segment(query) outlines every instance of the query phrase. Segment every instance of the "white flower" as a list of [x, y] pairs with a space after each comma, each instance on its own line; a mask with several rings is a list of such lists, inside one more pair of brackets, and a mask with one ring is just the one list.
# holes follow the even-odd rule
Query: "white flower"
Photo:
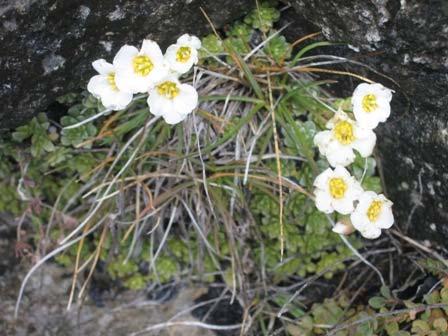
[[185, 119], [185, 117], [195, 109], [198, 103], [198, 94], [193, 86], [186, 84], [181, 84], [178, 79], [173, 76], [165, 78], [163, 81], [158, 82], [153, 88], [149, 90], [149, 96], [147, 100], [151, 113], [157, 116], [162, 116], [168, 124], [175, 124]]
[[371, 155], [376, 142], [376, 134], [371, 130], [361, 128], [342, 111], [338, 111], [332, 119], [328, 122], [326, 126], [329, 130], [322, 131], [317, 133], [314, 138], [314, 142], [318, 147], [321, 154], [326, 156], [329, 163], [334, 167], [338, 165], [346, 166], [352, 163], [355, 158], [354, 149], [358, 151], [362, 157], [367, 157]]
[[393, 91], [377, 83], [373, 84], [362, 83], [354, 90], [352, 98], [353, 112], [357, 121], [362, 128], [374, 129], [378, 124], [380, 122], [385, 122], [390, 114], [390, 102], [392, 98], [392, 93]]
[[101, 102], [106, 109], [115, 110], [122, 110], [132, 101], [133, 93], [124, 92], [118, 89], [115, 80], [116, 74], [114, 66], [103, 59], [100, 59], [93, 62], [92, 64], [94, 68], [99, 74], [92, 77], [87, 85], [87, 89], [92, 95], [101, 100]]
[[361, 234], [364, 238], [373, 239], [378, 238], [381, 234], [381, 229], [389, 229], [394, 223], [394, 219], [391, 207], [394, 204], [382, 194], [379, 195], [371, 191], [366, 191], [360, 196], [358, 204], [354, 212], [350, 216], [352, 224]]
[[363, 191], [360, 185], [349, 173], [343, 166], [335, 166], [337, 167], [333, 170], [329, 168], [315, 178], [314, 185], [316, 188], [314, 192], [316, 207], [321, 211], [325, 213], [330, 213], [336, 211], [342, 214], [350, 214], [354, 209], [353, 203]]
[[113, 63], [116, 69], [116, 75], [115, 79], [117, 87], [123, 91], [133, 93], [142, 93], [148, 91], [148, 89], [167, 75], [168, 69], [162, 53], [157, 43], [150, 40], [144, 40], [140, 52], [136, 47], [127, 45], [123, 46], [118, 52], [114, 58]]
[[192, 36], [185, 34], [178, 39], [176, 44], [169, 46], [165, 54], [165, 58], [169, 65], [171, 70], [179, 74], [183, 74], [189, 71], [192, 66], [198, 62], [198, 50], [201, 46], [201, 42], [196, 36]]

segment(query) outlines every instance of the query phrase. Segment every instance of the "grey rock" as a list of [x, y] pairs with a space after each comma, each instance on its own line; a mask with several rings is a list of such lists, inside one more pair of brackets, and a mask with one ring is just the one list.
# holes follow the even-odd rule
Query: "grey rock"
[[214, 24], [219, 27], [244, 15], [254, 5], [252, 0], [168, 0], [164, 1], [152, 0], [137, 1], [119, 0], [66, 1], [62, 0], [0, 0], [0, 102], [0, 130], [17, 126], [43, 110], [58, 96], [85, 86], [87, 80], [94, 72], [90, 65], [92, 61], [99, 58], [105, 58], [111, 60], [114, 54], [124, 43], [138, 46], [143, 38], [148, 37], [157, 41], [164, 47], [173, 42], [183, 33], [201, 35], [212, 32], [200, 8], [204, 9]]
[[[394, 80], [398, 85], [389, 80], [367, 72], [368, 77], [396, 90], [392, 105], [393, 111], [391, 118], [377, 129], [378, 141], [378, 153], [381, 159], [382, 171], [388, 195], [395, 203], [395, 213], [399, 226], [420, 239], [436, 240], [445, 245], [448, 237], [448, 22], [448, 2], [441, 0], [326, 0], [291, 0], [291, 5], [309, 21], [319, 27], [325, 37], [333, 41], [343, 41], [349, 43], [354, 50], [359, 50], [364, 56], [361, 60]], [[359, 82], [346, 81], [343, 85], [348, 95]], [[349, 57], [360, 57], [349, 49], [342, 53]], [[359, 73], [363, 74], [363, 69], [355, 69]]]

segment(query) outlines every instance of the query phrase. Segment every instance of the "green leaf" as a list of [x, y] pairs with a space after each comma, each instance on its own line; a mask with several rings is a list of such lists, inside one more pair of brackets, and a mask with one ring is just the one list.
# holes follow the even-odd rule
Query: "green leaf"
[[385, 329], [389, 336], [395, 336], [399, 330], [399, 326], [397, 322], [395, 321], [391, 321], [393, 322], [387, 323], [385, 325]]
[[312, 121], [300, 122], [302, 121], [295, 121], [291, 116], [288, 109], [283, 104], [279, 104], [278, 111], [281, 112], [277, 115], [279, 122], [283, 128], [286, 138], [285, 142], [286, 146], [296, 147], [298, 153], [302, 156], [306, 158], [313, 171], [317, 171], [316, 163], [314, 160], [314, 147], [313, 138], [317, 131], [316, 127]]
[[410, 300], [404, 300], [403, 303], [406, 307], [407, 308], [414, 308], [418, 306], [418, 305], [413, 302]]
[[439, 292], [435, 290], [429, 294], [424, 296], [425, 301], [429, 304], [435, 304], [440, 302], [440, 296]]
[[238, 22], [233, 25], [233, 27], [229, 30], [228, 35], [229, 36], [237, 37], [242, 39], [246, 42], [249, 42], [250, 39], [253, 32], [253, 31], [250, 26], [242, 22]]
[[381, 179], [380, 178], [375, 176], [370, 176], [372, 177], [365, 177], [362, 183], [362, 187], [366, 190], [368, 190], [373, 191], [377, 193], [381, 193], [382, 191]]
[[292, 65], [294, 65], [308, 52], [314, 49], [319, 47], [326, 46], [335, 45], [335, 43], [325, 42], [326, 41], [322, 42], [316, 42], [308, 45], [300, 50], [296, 55], [292, 61]]
[[[250, 50], [250, 47], [246, 41], [239, 37], [230, 37], [225, 40], [226, 45], [227, 44], [231, 44], [235, 52], [241, 55], [247, 54]], [[228, 56], [228, 62], [232, 64], [232, 59]]]
[[426, 321], [419, 320], [415, 320], [414, 322], [413, 320], [412, 327], [411, 332], [412, 332], [416, 333], [420, 335], [425, 335], [429, 330], [430, 332], [430, 327]]
[[448, 330], [448, 324], [446, 319], [442, 317], [441, 317], [434, 319], [433, 324], [434, 328], [438, 330], [438, 331], [445, 332]]
[[440, 294], [442, 303], [447, 303], [448, 305], [448, 288], [446, 287], [445, 287], [441, 289]]
[[284, 60], [289, 58], [291, 55], [291, 51], [290, 44], [287, 42], [285, 37], [281, 35], [278, 35], [270, 39], [266, 45], [265, 45], [264, 49], [266, 52], [268, 54], [274, 59], [277, 64], [281, 64]]
[[17, 128], [15, 132], [13, 132], [12, 137], [15, 141], [19, 142], [23, 142], [24, 140], [28, 138], [32, 135], [30, 127], [28, 125], [24, 125]]
[[389, 287], [384, 285], [382, 287], [381, 285], [380, 291], [381, 295], [387, 299], [392, 299], [392, 295]]
[[271, 29], [273, 25], [280, 17], [280, 11], [272, 6], [269, 2], [264, 2], [259, 4], [258, 8], [254, 9], [244, 20], [245, 23], [251, 25], [254, 29], [259, 29], [263, 32], [267, 32]]
[[213, 55], [223, 53], [224, 49], [222, 44], [222, 40], [217, 37], [216, 35], [212, 34], [210, 34], [202, 39], [202, 47], [199, 52], [200, 53], [200, 57], [203, 58], [209, 56], [209, 52]]
[[[71, 146], [76, 147], [86, 140], [96, 135], [97, 131], [96, 127], [91, 122], [75, 128], [67, 129], [62, 129], [61, 143], [65, 146]], [[61, 125], [65, 127], [75, 124], [85, 119], [87, 116], [80, 116], [76, 117], [67, 115], [61, 118]], [[90, 148], [92, 144], [88, 144], [83, 146], [85, 148]]]
[[373, 297], [368, 300], [370, 306], [375, 309], [379, 309], [383, 307], [385, 305], [386, 301], [386, 299], [382, 297]]
[[405, 331], [400, 331], [394, 335], [392, 336], [411, 336], [411, 334], [409, 332]]
[[371, 158], [372, 157], [367, 158], [363, 158], [357, 153], [355, 160], [352, 166], [353, 170], [353, 175], [354, 175], [356, 179], [360, 180], [363, 175], [366, 169], [364, 177], [370, 177], [374, 175], [375, 173], [376, 164], [375, 159]]

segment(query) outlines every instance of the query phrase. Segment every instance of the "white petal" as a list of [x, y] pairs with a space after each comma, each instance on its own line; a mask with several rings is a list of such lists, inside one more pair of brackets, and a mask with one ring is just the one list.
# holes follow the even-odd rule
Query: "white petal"
[[389, 101], [388, 101], [384, 98], [380, 97], [382, 98], [378, 98], [378, 107], [376, 111], [373, 112], [376, 113], [377, 113], [377, 117], [380, 122], [385, 122], [388, 118], [390, 115], [391, 110]]
[[344, 198], [338, 199], [333, 199], [332, 201], [332, 205], [334, 209], [338, 212], [342, 214], [347, 215], [353, 212], [354, 208], [353, 203], [353, 201], [345, 197]]
[[163, 59], [163, 55], [161, 50], [158, 44], [155, 42], [151, 40], [147, 39], [145, 39], [142, 44], [142, 46], [139, 54], [143, 54], [148, 55], [153, 63], [160, 63]]
[[111, 86], [106, 76], [101, 75], [97, 75], [92, 78], [89, 82], [87, 87], [89, 92], [90, 92], [96, 97], [100, 99], [102, 103], [105, 108], [115, 110], [119, 110], [123, 109], [131, 102], [132, 98], [132, 94], [118, 91]]
[[355, 89], [353, 93], [353, 98], [357, 98], [361, 96], [361, 98], [367, 93], [370, 91], [370, 84], [366, 83], [360, 83]]
[[383, 205], [383, 208], [381, 213], [377, 221], [376, 220], [376, 225], [381, 228], [385, 229], [389, 229], [394, 223], [394, 217], [391, 208]]
[[132, 71], [132, 61], [134, 57], [138, 54], [138, 50], [136, 47], [128, 45], [123, 45], [120, 49], [114, 58], [113, 63], [115, 67], [117, 72], [122, 71]]
[[176, 56], [179, 46], [178, 44], [171, 44], [166, 50], [164, 57], [169, 59], [171, 60], [176, 58]]
[[328, 214], [333, 212], [334, 210], [332, 206], [332, 199], [329, 194], [321, 190], [318, 189], [314, 191], [315, 197], [315, 202], [316, 206], [320, 211]]
[[367, 230], [368, 228], [371, 224], [366, 215], [365, 210], [361, 209], [360, 210], [359, 203], [358, 205], [351, 215], [350, 214], [350, 219], [354, 228], [359, 231], [363, 230]]
[[193, 64], [192, 60], [190, 58], [190, 60], [184, 63], [175, 61], [172, 63], [170, 63], [170, 69], [174, 72], [181, 74], [187, 73], [191, 68]]
[[322, 131], [317, 133], [314, 137], [313, 141], [316, 146], [318, 147], [319, 151], [322, 155], [326, 155], [328, 145], [332, 137], [332, 132], [327, 130], [326, 131]]
[[[197, 107], [198, 103], [198, 94], [196, 90], [193, 86], [186, 84], [181, 84], [179, 87], [180, 90], [179, 95], [175, 100], [175, 105], [179, 112], [180, 113], [187, 114], [189, 113]], [[179, 105], [179, 103], [181, 104], [183, 105]]]
[[333, 175], [333, 171], [331, 168], [327, 168], [327, 169], [317, 176], [313, 184], [316, 187], [322, 190], [326, 190], [328, 187], [328, 181], [331, 177]]
[[367, 129], [373, 129], [377, 127], [379, 122], [379, 117], [377, 113], [377, 111], [367, 112], [364, 111], [361, 105], [353, 106], [353, 110], [356, 120], [361, 127]]
[[390, 102], [392, 98], [392, 90], [389, 89], [378, 83], [375, 83], [370, 85], [370, 90], [377, 95], [378, 98], [383, 98], [388, 102]]
[[367, 209], [371, 202], [377, 198], [378, 196], [375, 192], [371, 191], [366, 191], [360, 196], [359, 200], [360, 204], [365, 204], [365, 209]]
[[353, 148], [357, 150], [360, 154], [363, 157], [367, 157], [371, 155], [375, 146], [376, 142], [376, 136], [374, 132], [370, 130], [366, 130], [360, 129], [366, 133], [363, 137], [359, 137], [355, 140], [353, 144]]
[[199, 59], [198, 58], [198, 53], [197, 49], [192, 49], [190, 59], [193, 64], [197, 64]]
[[200, 39], [195, 36], [187, 34], [185, 34], [178, 38], [177, 43], [178, 44], [187, 45], [192, 47], [193, 48], [197, 49], [201, 48], [201, 43]]
[[99, 98], [104, 94], [110, 89], [110, 85], [108, 81], [107, 76], [101, 75], [96, 75], [91, 78], [87, 86], [87, 90], [93, 95], [98, 98]]
[[175, 64], [176, 62], [176, 57], [177, 51], [179, 47], [177, 44], [173, 44], [169, 46], [166, 51], [164, 57], [166, 59], [170, 65], [171, 67], [171, 64]]
[[162, 63], [158, 63], [156, 67], [156, 64], [153, 69], [149, 74], [149, 75], [145, 77], [140, 77], [142, 78], [146, 78], [147, 84], [148, 82], [149, 87], [153, 86], [158, 82], [165, 79], [165, 78], [169, 73], [169, 68], [165, 62], [163, 61]]
[[341, 177], [346, 181], [351, 179], [351, 176], [347, 169], [346, 169], [342, 166], [338, 165], [337, 167], [336, 165], [334, 172], [335, 176]]
[[149, 91], [149, 95], [147, 101], [150, 111], [153, 115], [159, 116], [164, 114], [168, 111], [171, 109], [166, 109], [167, 104], [171, 103], [165, 98], [161, 96], [157, 93], [156, 89], [153, 89]]
[[349, 187], [346, 193], [346, 197], [354, 201], [359, 199], [359, 198], [362, 194], [364, 191], [362, 187], [358, 181], [357, 181], [352, 177], [351, 179], [350, 177]]
[[359, 231], [364, 238], [370, 239], [374, 239], [378, 238], [381, 234], [381, 229], [372, 225], [371, 227], [364, 229]]
[[100, 74], [103, 75], [107, 75], [112, 72], [114, 72], [114, 66], [103, 59], [98, 59], [92, 63], [93, 68]]
[[131, 93], [142, 93], [146, 92], [149, 88], [151, 82], [145, 77], [137, 76], [132, 72], [119, 72], [117, 71], [115, 75], [115, 82], [120, 91]]
[[171, 112], [163, 114], [163, 117], [166, 123], [173, 125], [178, 123], [184, 120], [186, 116], [187, 115], [180, 114], [174, 111], [171, 111]]
[[351, 147], [352, 146], [345, 146], [336, 141], [331, 141], [328, 146], [326, 152], [326, 156], [328, 161], [331, 166], [335, 167], [339, 165], [344, 167], [354, 162], [355, 158], [355, 155]]
[[133, 96], [131, 93], [128, 93], [119, 91], [115, 91], [113, 96], [112, 98], [106, 106], [103, 101], [103, 105], [107, 108], [109, 108], [116, 111], [124, 109], [129, 105], [132, 100]]

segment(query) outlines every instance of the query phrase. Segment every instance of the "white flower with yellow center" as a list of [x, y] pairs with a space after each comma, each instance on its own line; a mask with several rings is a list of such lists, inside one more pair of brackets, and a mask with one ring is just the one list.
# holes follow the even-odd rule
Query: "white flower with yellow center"
[[176, 43], [168, 47], [165, 54], [165, 58], [169, 65], [170, 69], [174, 72], [179, 74], [183, 74], [189, 71], [193, 65], [198, 62], [198, 50], [201, 46], [201, 42], [196, 36], [192, 36], [185, 34], [178, 39]]
[[378, 83], [372, 84], [362, 83], [354, 90], [352, 98], [353, 112], [358, 123], [362, 128], [373, 129], [377, 126], [379, 122], [385, 122], [388, 118], [390, 114], [390, 104], [392, 97], [392, 90], [389, 89]]
[[177, 78], [173, 76], [164, 79], [156, 84], [153, 88], [149, 90], [149, 96], [147, 100], [149, 107], [151, 113], [157, 116], [162, 116], [168, 124], [176, 124], [185, 119], [185, 117], [195, 109], [198, 103], [198, 96], [197, 92], [193, 86], [186, 84], [181, 84]]
[[381, 229], [389, 229], [394, 223], [394, 217], [392, 211], [392, 207], [393, 203], [381, 194], [379, 195], [371, 191], [366, 191], [360, 196], [358, 205], [350, 217], [352, 224], [356, 230], [360, 232], [363, 237], [370, 239], [378, 238], [381, 234]]
[[140, 93], [147, 92], [149, 88], [168, 74], [168, 68], [161, 51], [157, 43], [150, 40], [144, 40], [140, 50], [133, 46], [126, 45], [121, 48], [116, 55], [113, 61], [116, 71], [115, 81], [118, 88], [122, 91], [133, 93]]
[[342, 111], [338, 111], [333, 118], [329, 120], [326, 126], [329, 130], [322, 131], [317, 133], [314, 138], [314, 143], [318, 147], [321, 154], [327, 157], [329, 164], [334, 167], [337, 165], [346, 166], [352, 163], [355, 158], [354, 149], [358, 151], [362, 157], [367, 157], [371, 155], [376, 142], [376, 134], [371, 130], [361, 128]]
[[335, 166], [337, 167], [333, 170], [329, 168], [315, 178], [314, 185], [316, 188], [314, 192], [316, 206], [321, 212], [328, 213], [335, 211], [346, 215], [351, 213], [354, 209], [354, 202], [363, 191], [360, 185], [343, 166]]
[[101, 100], [101, 102], [106, 109], [115, 110], [122, 110], [132, 101], [133, 93], [124, 92], [118, 89], [115, 81], [116, 73], [114, 66], [103, 59], [100, 59], [93, 62], [92, 65], [99, 74], [92, 77], [87, 85], [87, 89], [92, 95]]

